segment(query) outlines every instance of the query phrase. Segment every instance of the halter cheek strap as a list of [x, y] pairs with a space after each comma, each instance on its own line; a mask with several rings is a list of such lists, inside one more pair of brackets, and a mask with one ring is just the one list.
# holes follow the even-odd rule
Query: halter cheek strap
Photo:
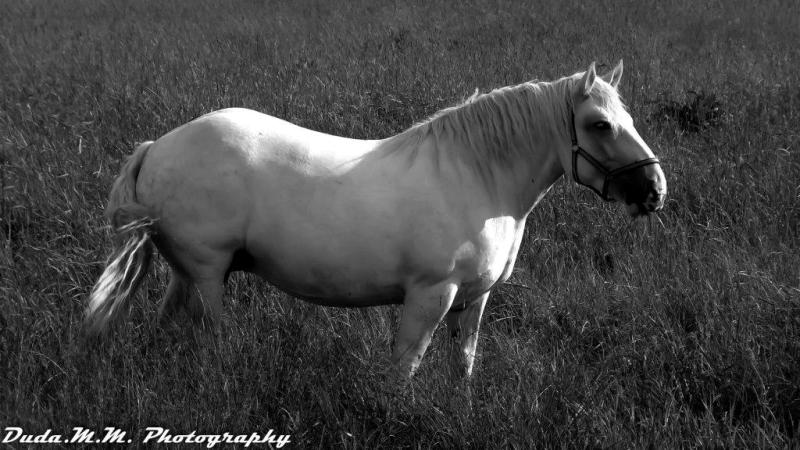
[[[588, 187], [600, 196], [604, 201], [614, 201], [608, 195], [608, 189], [611, 182], [622, 174], [644, 166], [661, 163], [657, 158], [647, 158], [610, 170], [606, 167], [578, 144], [575, 126], [575, 118], [573, 111], [570, 130], [572, 143], [572, 173], [574, 181], [579, 184]], [[585, 160], [604, 176], [603, 184], [600, 191], [592, 185], [581, 181], [578, 174], [578, 156], [582, 156]]]

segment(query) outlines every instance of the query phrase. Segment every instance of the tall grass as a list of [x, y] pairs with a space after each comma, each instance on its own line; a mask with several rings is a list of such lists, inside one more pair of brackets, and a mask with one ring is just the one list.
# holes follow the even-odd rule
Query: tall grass
[[[800, 422], [800, 149], [800, 49], [800, 8], [796, 2], [619, 2], [614, 4], [544, 1], [529, 5], [481, 0], [462, 2], [330, 2], [38, 0], [23, 2], [0, 0], [0, 245], [0, 427], [19, 426], [32, 433], [70, 431], [74, 426], [123, 428], [139, 443], [146, 426], [161, 426], [180, 432], [287, 432], [298, 447], [755, 447], [795, 446]], [[472, 409], [446, 382], [446, 341], [437, 335], [404, 401], [387, 402], [380, 374], [387, 364], [398, 308], [327, 309], [292, 300], [253, 277], [237, 274], [228, 286], [224, 334], [215, 340], [177, 324], [162, 330], [154, 326], [155, 305], [166, 285], [166, 267], [161, 261], [145, 283], [130, 319], [105, 343], [84, 341], [80, 323], [87, 293], [101, 271], [108, 245], [101, 209], [120, 164], [136, 142], [154, 138], [203, 113], [227, 106], [247, 106], [320, 131], [358, 138], [386, 137], [473, 92], [536, 78], [548, 79], [582, 70], [593, 60], [609, 66], [625, 58], [622, 90], [641, 133], [663, 161], [670, 189], [666, 210], [655, 219], [631, 222], [616, 206], [603, 204], [588, 191], [561, 182], [532, 214], [512, 283], [495, 289], [484, 318], [472, 388]]]

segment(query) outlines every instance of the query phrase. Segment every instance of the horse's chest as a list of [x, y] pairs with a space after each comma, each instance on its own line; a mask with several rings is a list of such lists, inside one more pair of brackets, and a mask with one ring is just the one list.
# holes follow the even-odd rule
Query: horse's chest
[[525, 223], [520, 223], [509, 218], [487, 220], [486, 225], [479, 238], [464, 245], [460, 250], [461, 258], [457, 258], [457, 270], [460, 281], [459, 297], [467, 299], [482, 294], [496, 285], [508, 279], [513, 269], [520, 243]]

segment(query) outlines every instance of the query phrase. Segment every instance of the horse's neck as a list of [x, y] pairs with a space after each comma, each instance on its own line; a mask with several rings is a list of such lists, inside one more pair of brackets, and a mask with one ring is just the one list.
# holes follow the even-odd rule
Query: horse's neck
[[[455, 174], [471, 174], [473, 178], [467, 182], [481, 184], [488, 200], [498, 204], [497, 213], [524, 218], [563, 173], [558, 154], [559, 149], [569, 145], [568, 131], [559, 129], [565, 113], [552, 98], [564, 96], [559, 87], [554, 84], [543, 89], [557, 89], [549, 93], [541, 88], [531, 93], [523, 86], [488, 95], [495, 96], [445, 111], [432, 119], [380, 143], [376, 148], [381, 157], [399, 157], [409, 168], [415, 162], [436, 168], [435, 176], [445, 175], [441, 167], [450, 166]], [[482, 101], [491, 99], [504, 106], [496, 108], [476, 107]], [[528, 109], [531, 101], [538, 103], [535, 114]]]
[[527, 209], [525, 214], [528, 214], [538, 203], [550, 189], [558, 179], [562, 177], [564, 172], [559, 155], [559, 147], [564, 144], [560, 142], [539, 143], [540, 148], [536, 149], [542, 155], [539, 165], [531, 170], [531, 182], [527, 190], [522, 194], [523, 204]]
[[529, 150], [527, 158], [507, 167], [496, 169], [505, 171], [505, 173], [496, 175], [495, 180], [501, 180], [496, 188], [500, 196], [504, 197], [514, 207], [513, 215], [518, 218], [524, 219], [549, 190], [552, 186], [564, 173], [558, 154], [558, 149], [565, 143], [543, 141], [534, 143]]
[[[501, 142], [501, 148], [494, 150], [495, 155], [505, 155], [501, 158], [486, 158], [495, 161], [491, 164], [492, 176], [482, 178], [489, 188], [496, 191], [491, 195], [511, 203], [514, 217], [524, 218], [564, 173], [564, 169], [559, 158], [559, 152], [569, 146], [568, 130], [565, 126], [566, 83], [560, 80], [555, 82], [537, 86], [523, 85], [495, 94], [506, 97], [506, 101], [499, 99], [507, 108], [498, 113], [504, 114], [499, 120], [488, 116], [477, 121], [484, 124], [501, 123], [513, 123], [513, 130], [510, 134], [508, 127], [487, 127], [483, 142]], [[479, 110], [481, 114], [498, 114], [497, 109], [486, 108]], [[493, 131], [502, 136], [492, 136]]]

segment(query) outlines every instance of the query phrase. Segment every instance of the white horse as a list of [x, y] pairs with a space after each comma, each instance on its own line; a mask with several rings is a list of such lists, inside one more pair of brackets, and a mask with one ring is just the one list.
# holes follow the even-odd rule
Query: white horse
[[100, 333], [125, 306], [148, 267], [153, 242], [172, 268], [171, 279], [159, 310], [160, 320], [166, 320], [183, 306], [196, 321], [216, 328], [220, 318], [224, 284], [231, 271], [242, 270], [258, 274], [288, 294], [322, 305], [358, 307], [400, 303], [404, 305], [391, 360], [394, 374], [409, 378], [420, 363], [437, 325], [445, 318], [456, 344], [456, 369], [464, 376], [471, 374], [481, 318], [491, 288], [510, 278], [528, 214], [563, 174], [597, 191], [604, 199], [624, 201], [631, 216], [661, 210], [666, 193], [666, 181], [657, 159], [636, 131], [616, 89], [622, 74], [622, 62], [608, 75], [598, 77], [593, 63], [587, 71], [551, 82], [529, 82], [470, 97], [464, 104], [443, 110], [398, 135], [382, 140], [355, 140], [315, 132], [248, 109], [227, 109], [209, 113], [135, 149], [114, 184], [106, 212], [116, 233], [116, 247], [90, 298], [86, 320], [91, 333]]

